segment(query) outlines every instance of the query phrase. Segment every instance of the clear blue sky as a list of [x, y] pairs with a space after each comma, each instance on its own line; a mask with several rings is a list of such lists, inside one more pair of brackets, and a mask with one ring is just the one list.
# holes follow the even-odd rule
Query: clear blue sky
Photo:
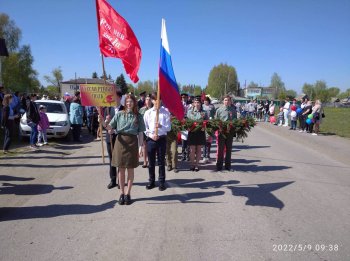
[[[222, 62], [235, 66], [241, 86], [252, 81], [265, 86], [269, 85], [272, 73], [277, 72], [285, 83], [287, 88], [300, 92], [302, 86], [305, 82], [313, 83], [317, 80], [325, 80], [329, 87], [336, 86], [343, 90], [350, 88], [350, 0], [197, 0], [158, 1], [154, 0], [109, 0], [110, 4], [129, 22], [139, 40], [143, 54], [139, 75], [141, 81], [157, 79], [158, 70], [161, 18], [166, 18], [169, 43], [176, 77], [180, 84], [198, 84], [205, 88], [211, 67]], [[76, 71], [78, 77], [90, 77], [93, 71], [102, 72], [98, 46], [95, 0], [0, 0], [0, 11], [8, 14], [22, 30], [23, 36], [20, 44], [30, 44], [35, 61], [33, 66], [39, 73], [39, 78], [43, 85], [47, 85], [43, 79], [43, 75], [49, 74], [52, 69], [61, 66], [65, 80], [73, 79]], [[114, 78], [124, 71], [120, 60], [108, 58], [106, 62], [106, 71]]]

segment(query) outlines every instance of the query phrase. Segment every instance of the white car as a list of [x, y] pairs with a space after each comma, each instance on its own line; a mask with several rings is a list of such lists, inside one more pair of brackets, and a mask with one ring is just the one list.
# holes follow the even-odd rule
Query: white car
[[[39, 110], [39, 105], [44, 105], [46, 108], [46, 113], [48, 117], [50, 125], [47, 131], [47, 137], [62, 138], [66, 137], [69, 133], [70, 127], [69, 115], [68, 115], [66, 107], [64, 103], [60, 101], [50, 100], [37, 100], [35, 102]], [[21, 135], [29, 137], [31, 132], [31, 128], [27, 124], [27, 119], [25, 113], [20, 120], [20, 127]]]
[[217, 104], [220, 103], [218, 99], [214, 98], [211, 100], [212, 105], [213, 104]]

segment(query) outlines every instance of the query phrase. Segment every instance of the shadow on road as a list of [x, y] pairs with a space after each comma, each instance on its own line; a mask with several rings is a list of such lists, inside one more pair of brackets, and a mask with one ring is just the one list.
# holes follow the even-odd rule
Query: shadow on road
[[258, 156], [250, 156], [238, 154], [236, 154], [236, 155], [249, 158], [267, 159], [269, 160], [281, 162], [285, 162], [301, 164], [312, 165], [319, 166], [330, 167], [339, 168], [343, 168], [347, 169], [350, 168], [350, 167], [346, 166], [341, 166], [333, 165], [323, 164], [307, 162], [297, 161], [287, 159], [277, 158], [273, 158]]
[[267, 207], [278, 208], [282, 210], [285, 204], [270, 192], [277, 190], [294, 183], [294, 181], [290, 182], [286, 182], [272, 183], [262, 184], [244, 185], [232, 186], [228, 187], [232, 192], [233, 196], [238, 196], [247, 197], [246, 205], [255, 206], [263, 206]]
[[22, 185], [7, 183], [2, 183], [3, 187], [0, 187], [0, 195], [3, 194], [25, 195], [33, 195], [46, 194], [50, 193], [54, 190], [62, 190], [70, 189], [74, 188], [70, 186], [57, 187], [51, 186], [53, 185], [35, 184], [28, 184]]
[[85, 205], [81, 204], [63, 205], [34, 206], [30, 207], [8, 207], [0, 208], [0, 221], [6, 221], [27, 219], [46, 218], [50, 218], [59, 216], [74, 215], [79, 215], [92, 214], [104, 211], [114, 207], [117, 201], [113, 200], [108, 202], [101, 205]]
[[238, 165], [236, 164], [232, 166], [235, 171], [248, 172], [263, 172], [276, 171], [283, 170], [291, 168], [292, 167], [286, 166], [267, 166], [249, 165]]
[[[31, 155], [27, 157], [12, 157], [0, 158], [0, 160], [6, 160], [23, 159], [63, 159], [67, 160], [74, 159], [87, 159], [100, 158], [103, 156], [82, 156], [68, 157], [56, 156], [39, 156]], [[67, 155], [69, 155], [68, 153]]]
[[239, 184], [240, 182], [236, 180], [220, 181], [206, 181], [203, 179], [200, 178], [196, 179], [175, 179], [169, 180], [167, 181], [170, 186], [173, 187], [174, 185], [183, 188], [194, 188], [205, 189], [216, 188], [220, 188], [224, 186], [236, 184]]
[[134, 202], [143, 201], [158, 201], [162, 203], [147, 203], [150, 204], [173, 204], [175, 203], [170, 201], [177, 201], [180, 203], [221, 203], [219, 202], [214, 202], [199, 200], [197, 199], [204, 199], [212, 197], [224, 195], [226, 193], [223, 191], [218, 191], [214, 192], [197, 192], [193, 193], [177, 194], [168, 195], [152, 197], [144, 198], [138, 198], [134, 200]]
[[11, 167], [9, 168], [19, 167], [38, 168], [49, 168], [47, 169], [54, 168], [70, 168], [75, 167], [73, 168], [80, 167], [87, 167], [96, 166], [109, 165], [109, 163], [92, 163], [90, 164], [63, 164], [59, 165], [59, 164], [52, 165], [32, 164], [0, 164], [0, 167]]
[[0, 181], [30, 181], [35, 179], [36, 178], [31, 178], [17, 177], [5, 175], [0, 175]]

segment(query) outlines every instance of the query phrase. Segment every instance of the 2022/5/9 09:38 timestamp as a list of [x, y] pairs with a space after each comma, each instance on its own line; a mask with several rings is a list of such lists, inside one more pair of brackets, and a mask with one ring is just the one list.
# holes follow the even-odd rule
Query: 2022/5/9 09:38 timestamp
[[327, 252], [336, 252], [340, 249], [338, 244], [273, 244], [273, 251], [276, 252], [299, 252], [308, 251]]

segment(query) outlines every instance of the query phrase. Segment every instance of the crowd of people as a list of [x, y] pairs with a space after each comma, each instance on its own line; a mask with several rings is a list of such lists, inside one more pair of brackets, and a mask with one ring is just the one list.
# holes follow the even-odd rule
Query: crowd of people
[[[148, 168], [149, 181], [145, 189], [153, 189], [156, 185], [156, 176], [155, 169], [158, 165], [158, 186], [160, 191], [166, 190], [166, 169], [177, 173], [181, 167], [181, 162], [188, 161], [190, 165], [190, 171], [196, 172], [200, 170], [200, 164], [206, 164], [216, 160], [216, 171], [226, 170], [231, 171], [231, 156], [233, 137], [216, 132], [215, 135], [210, 135], [202, 130], [181, 132], [181, 154], [179, 158], [178, 151], [179, 137], [171, 132], [171, 113], [159, 102], [155, 93], [147, 95], [143, 91], [138, 102], [132, 94], [125, 95], [125, 105], [121, 105], [122, 93], [118, 90], [117, 95], [116, 106], [112, 107], [100, 108], [93, 106], [82, 106], [78, 90], [72, 98], [68, 93], [64, 95], [63, 99], [68, 112], [71, 125], [73, 141], [81, 142], [81, 129], [84, 124], [90, 133], [100, 141], [104, 129], [106, 132], [106, 141], [110, 164], [109, 172], [110, 182], [107, 187], [110, 189], [117, 186], [120, 190], [119, 204], [131, 204], [131, 191], [134, 178], [134, 170], [139, 164], [139, 157], [143, 158], [143, 168]], [[208, 97], [190, 97], [185, 93], [181, 93], [181, 99], [185, 115], [190, 120], [202, 120], [219, 119], [223, 121], [228, 121], [241, 117], [252, 117], [259, 121], [269, 122], [279, 126], [289, 126], [291, 130], [296, 130], [298, 121], [300, 132], [307, 132], [318, 135], [321, 120], [324, 115], [321, 103], [317, 100], [313, 106], [306, 95], [299, 105], [295, 99], [291, 102], [287, 99], [276, 109], [273, 101], [252, 101], [242, 104], [238, 102], [233, 103], [230, 96], [224, 96], [223, 105], [216, 109]], [[23, 113], [26, 112], [27, 118], [27, 124], [31, 127], [30, 148], [35, 149], [48, 143], [46, 133], [49, 124], [44, 105], [36, 106], [35, 101], [39, 97], [35, 94], [19, 98], [18, 93], [10, 94], [3, 94], [3, 88], [0, 88], [0, 97], [2, 101], [1, 120], [4, 131], [4, 140], [3, 151], [7, 154], [11, 143], [11, 132]], [[211, 147], [214, 137], [217, 145], [216, 159], [211, 159]], [[41, 99], [48, 99], [44, 95]]]
[[256, 121], [265, 122], [270, 122], [270, 123], [278, 126], [289, 127], [290, 130], [298, 130], [301, 132], [309, 133], [315, 136], [319, 135], [320, 125], [325, 116], [321, 101], [317, 100], [314, 102], [310, 101], [309, 96], [304, 96], [299, 103], [295, 98], [291, 101], [287, 98], [281, 102], [279, 106], [276, 105], [273, 100], [267, 100], [263, 101], [251, 100], [243, 104], [236, 102], [236, 111], [244, 117], [247, 115], [256, 119]]
[[[157, 98], [157, 93], [149, 94], [142, 93], [138, 102], [132, 94], [126, 95], [124, 106], [120, 104], [122, 95], [118, 91], [117, 96], [117, 106], [110, 108], [105, 108], [104, 112], [98, 116], [98, 121], [102, 122], [103, 128], [107, 130], [106, 142], [110, 163], [109, 173], [110, 177], [110, 182], [106, 188], [110, 189], [116, 187], [120, 188], [119, 205], [131, 204], [131, 191], [134, 178], [134, 169], [139, 166], [139, 157], [143, 158], [143, 167], [148, 169], [149, 178], [145, 189], [149, 190], [156, 187], [156, 166], [158, 166], [158, 187], [160, 191], [166, 190], [166, 166], [168, 171], [179, 172], [181, 161], [190, 161], [190, 171], [200, 171], [200, 163], [204, 164], [210, 162], [210, 149], [213, 138], [206, 131], [181, 132], [181, 145], [182, 155], [178, 158], [178, 137], [170, 132], [172, 115]], [[237, 119], [236, 107], [232, 104], [230, 95], [224, 98], [223, 106], [217, 109], [210, 103], [210, 98], [206, 97], [203, 104], [200, 96], [190, 99], [186, 93], [182, 93], [181, 98], [186, 118], [193, 120], [203, 120], [216, 118], [225, 121]], [[220, 171], [224, 168], [231, 172], [231, 156], [233, 137], [216, 133], [217, 149], [216, 170]], [[159, 105], [158, 116], [157, 110]]]

